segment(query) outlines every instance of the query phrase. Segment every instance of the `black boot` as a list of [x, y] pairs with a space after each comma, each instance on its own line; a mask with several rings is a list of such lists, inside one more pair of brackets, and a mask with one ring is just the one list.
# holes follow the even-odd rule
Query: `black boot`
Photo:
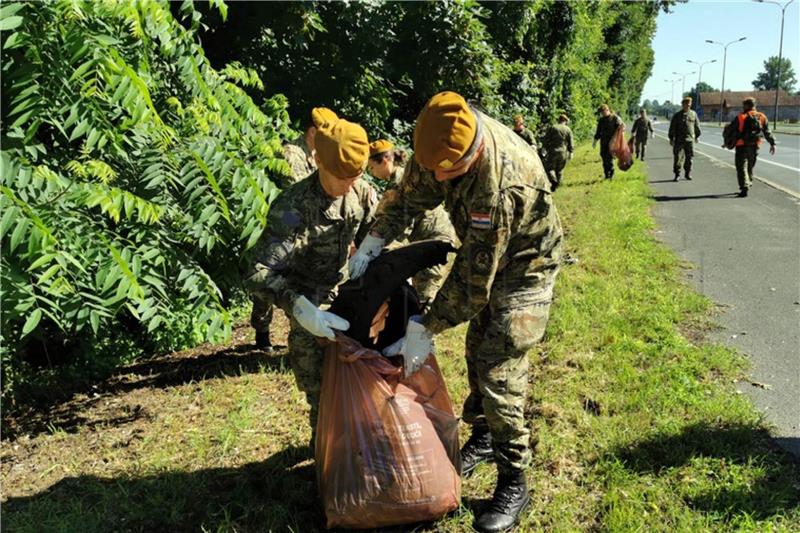
[[680, 177], [680, 173], [679, 172], [675, 172], [673, 181], [676, 182], [678, 181]]
[[474, 526], [479, 532], [489, 533], [504, 532], [514, 527], [519, 521], [519, 515], [530, 502], [526, 479], [523, 471], [519, 470], [499, 474], [497, 485], [491, 502], [486, 510], [476, 519]]
[[263, 351], [266, 353], [273, 353], [273, 348], [270, 339], [269, 332], [258, 331], [256, 332], [255, 343], [256, 349]]
[[741, 197], [747, 197], [748, 195], [748, 188], [742, 188], [738, 196]]
[[491, 435], [488, 429], [473, 429], [472, 434], [468, 440], [461, 449], [461, 474], [466, 477], [471, 474], [478, 465], [484, 462], [491, 462], [494, 458], [494, 453]]
[[685, 175], [686, 180], [692, 180], [692, 179], [689, 173], [686, 173], [686, 177]]

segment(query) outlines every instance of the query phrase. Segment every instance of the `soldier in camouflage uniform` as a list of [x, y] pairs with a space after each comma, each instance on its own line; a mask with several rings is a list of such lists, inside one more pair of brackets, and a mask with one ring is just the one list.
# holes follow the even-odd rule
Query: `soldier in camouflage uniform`
[[513, 131], [529, 145], [535, 147], [536, 145], [535, 139], [533, 134], [530, 130], [525, 127], [524, 120], [523, 116], [518, 114], [513, 117], [514, 124]]
[[605, 179], [613, 179], [614, 173], [614, 169], [613, 156], [610, 150], [610, 143], [613, 137], [620, 127], [624, 125], [622, 121], [616, 114], [612, 112], [607, 104], [602, 104], [598, 110], [600, 117], [598, 120], [593, 142], [592, 147], [594, 148], [599, 140], [600, 144], [600, 153], [603, 165], [604, 175]]
[[545, 153], [544, 166], [547, 172], [551, 185], [553, 193], [561, 183], [563, 170], [568, 160], [572, 159], [574, 150], [573, 145], [573, 136], [571, 130], [568, 126], [569, 118], [563, 114], [558, 118], [558, 123], [549, 127], [546, 132], [543, 141], [543, 146]]
[[360, 179], [369, 154], [366, 133], [359, 125], [342, 120], [321, 126], [315, 134], [317, 170], [305, 179], [289, 187], [278, 196], [270, 208], [267, 229], [256, 247], [252, 268], [246, 282], [253, 298], [266, 306], [277, 305], [290, 317], [289, 359], [299, 389], [304, 392], [311, 409], [312, 444], [316, 428], [323, 354], [323, 349], [315, 337], [334, 338], [333, 328], [345, 331], [350, 327], [347, 321], [320, 308], [331, 304], [339, 285], [348, 279], [348, 259], [352, 245], [360, 243], [373, 221], [378, 199], [374, 190]]
[[[405, 169], [403, 165], [405, 156], [404, 152], [395, 149], [393, 144], [387, 140], [381, 139], [370, 144], [370, 158], [368, 162], [370, 173], [378, 179], [389, 183], [385, 190], [396, 190], [400, 187]], [[411, 224], [410, 228], [397, 240], [405, 240], [411, 243], [431, 239], [447, 241], [456, 244], [457, 240], [453, 227], [448, 215], [443, 206], [439, 206], [434, 209], [417, 216]], [[435, 266], [421, 271], [411, 279], [424, 308], [432, 302], [436, 293], [443, 283], [453, 260], [452, 256], [446, 264]]]
[[[317, 169], [314, 154], [314, 138], [317, 128], [326, 123], [338, 120], [337, 116], [331, 109], [319, 107], [312, 110], [309, 116], [310, 120], [304, 134], [293, 141], [283, 145], [284, 156], [290, 168], [291, 176], [278, 177], [275, 182], [281, 189], [285, 189], [307, 177]], [[266, 305], [262, 300], [254, 299], [250, 319], [250, 323], [255, 331], [255, 340], [256, 348], [271, 354], [273, 350], [270, 338], [270, 328], [273, 316], [273, 310], [272, 305]]]
[[451, 271], [427, 312], [408, 321], [406, 336], [383, 353], [401, 353], [411, 369], [421, 366], [432, 347], [432, 336], [469, 320], [466, 349], [470, 394], [464, 405], [463, 418], [473, 426], [472, 436], [461, 450], [464, 474], [492, 456], [498, 463], [499, 477], [491, 504], [474, 522], [480, 531], [503, 531], [514, 525], [529, 500], [524, 472], [531, 462], [530, 436], [524, 415], [526, 398], [529, 393], [527, 351], [543, 338], [562, 249], [562, 229], [542, 164], [536, 152], [510, 129], [469, 106], [462, 97], [449, 91], [433, 96], [417, 118], [414, 135], [415, 160], [410, 163], [399, 189], [387, 192], [378, 207], [376, 223], [351, 261], [351, 275], [358, 276], [383, 243], [401, 234], [416, 215], [444, 203], [461, 243]]
[[692, 161], [694, 154], [693, 145], [701, 134], [698, 117], [694, 111], [690, 109], [692, 101], [692, 97], [685, 97], [682, 101], [682, 109], [673, 115], [670, 123], [668, 135], [670, 144], [673, 148], [673, 163], [674, 181], [678, 181], [680, 177], [681, 165], [685, 172], [684, 176], [687, 180], [691, 180]]
[[646, 149], [646, 145], [649, 138], [653, 137], [654, 131], [651, 122], [648, 117], [645, 109], [640, 109], [640, 116], [634, 121], [631, 132], [634, 139], [635, 147], [635, 155], [642, 161], [644, 161]]

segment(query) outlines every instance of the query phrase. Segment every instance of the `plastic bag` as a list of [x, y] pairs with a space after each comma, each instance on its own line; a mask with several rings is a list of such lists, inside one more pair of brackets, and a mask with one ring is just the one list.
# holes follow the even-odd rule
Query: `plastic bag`
[[623, 171], [628, 170], [633, 164], [632, 152], [628, 144], [625, 140], [625, 125], [620, 125], [609, 143], [609, 150], [612, 155], [617, 158], [618, 168]]
[[435, 357], [431, 355], [422, 369], [408, 379], [402, 379], [402, 369], [374, 350], [367, 349], [348, 337], [337, 335], [337, 341], [326, 348], [319, 413], [315, 454], [318, 482], [328, 527], [363, 528], [383, 527], [437, 519], [459, 506], [461, 486], [457, 420]]

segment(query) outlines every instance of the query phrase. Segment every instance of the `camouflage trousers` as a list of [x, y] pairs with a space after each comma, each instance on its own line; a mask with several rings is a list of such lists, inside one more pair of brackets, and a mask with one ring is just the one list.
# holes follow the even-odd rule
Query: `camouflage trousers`
[[645, 156], [647, 141], [648, 140], [646, 136], [642, 138], [636, 136], [634, 143], [635, 149], [635, 153], [636, 157], [640, 160], [644, 160]]
[[324, 348], [315, 337], [306, 331], [295, 319], [290, 318], [290, 331], [288, 337], [288, 357], [298, 388], [303, 392], [310, 407], [309, 420], [312, 436], [312, 445], [316, 434], [316, 430], [324, 357]]
[[555, 153], [548, 155], [545, 161], [545, 166], [552, 190], [556, 190], [561, 183], [562, 179], [562, 173], [568, 160], [566, 153], [555, 152]]
[[254, 295], [251, 296], [253, 303], [250, 318], [250, 323], [256, 332], [269, 332], [273, 316], [273, 307], [271, 303], [267, 303]]
[[691, 142], [674, 142], [673, 147], [673, 174], [679, 175], [682, 166], [685, 172], [684, 176], [688, 176], [691, 174], [692, 162], [694, 156], [693, 143]]
[[488, 428], [494, 441], [495, 457], [500, 471], [527, 469], [531, 460], [530, 431], [524, 416], [529, 387], [528, 376], [529, 362], [527, 352], [543, 338], [548, 320], [557, 268], [539, 274], [535, 279], [510, 276], [493, 284], [490, 302], [469, 324], [466, 340], [466, 356], [470, 393], [465, 402], [463, 410], [463, 420], [474, 426], [473, 431]]
[[744, 145], [735, 147], [735, 163], [737, 174], [737, 178], [740, 190], [746, 190], [750, 188], [753, 178], [753, 170], [756, 163], [759, 149], [757, 145]]

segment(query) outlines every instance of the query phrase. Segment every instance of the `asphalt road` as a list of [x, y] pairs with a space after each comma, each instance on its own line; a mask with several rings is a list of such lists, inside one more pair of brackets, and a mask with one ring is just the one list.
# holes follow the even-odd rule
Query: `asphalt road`
[[[737, 383], [738, 390], [749, 395], [771, 424], [777, 444], [800, 456], [800, 194], [799, 171], [764, 164], [766, 150], [762, 150], [755, 173], [786, 190], [777, 189], [760, 181], [755, 181], [747, 198], [737, 198], [738, 188], [731, 151], [719, 150], [713, 153], [714, 160], [701, 154], [694, 158], [693, 181], [673, 182], [671, 147], [659, 134], [648, 145], [647, 161], [649, 178], [655, 201], [654, 214], [659, 226], [658, 237], [696, 267], [689, 274], [690, 282], [701, 292], [720, 305], [721, 311], [716, 319], [721, 328], [712, 334], [712, 339], [733, 347], [748, 355], [753, 363], [749, 380]], [[779, 137], [778, 150], [798, 154], [800, 137], [785, 135]], [[713, 135], [711, 128], [705, 128], [703, 138], [708, 141]], [[712, 149], [700, 146], [699, 151], [712, 153]], [[796, 154], [794, 167], [800, 167]]]
[[[769, 146], [765, 143], [760, 151], [760, 155], [756, 173], [773, 184], [800, 195], [800, 135], [775, 133], [776, 143], [776, 154], [771, 156], [768, 152]], [[722, 128], [701, 124], [701, 135], [695, 149], [709, 156], [733, 163], [733, 152], [722, 148]], [[654, 127], [657, 134], [666, 136], [668, 129], [668, 122], [659, 121]]]

